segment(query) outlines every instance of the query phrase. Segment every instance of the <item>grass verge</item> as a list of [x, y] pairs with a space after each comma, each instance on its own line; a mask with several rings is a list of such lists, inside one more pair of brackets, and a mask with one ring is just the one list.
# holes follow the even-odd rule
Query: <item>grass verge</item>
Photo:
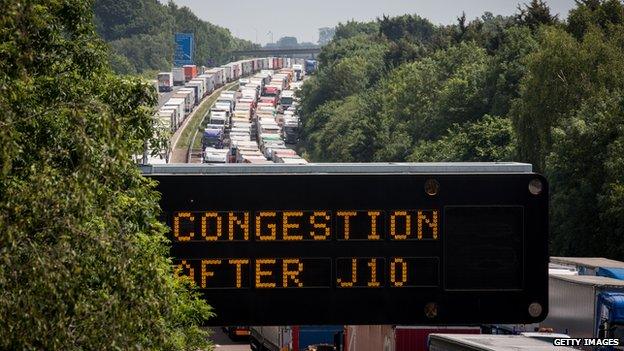
[[[180, 137], [176, 145], [176, 149], [187, 149], [189, 146], [194, 133], [196, 133], [204, 117], [208, 112], [210, 108], [218, 98], [219, 94], [218, 92], [213, 92], [210, 96], [201, 103], [184, 130], [181, 132]], [[237, 86], [238, 82], [232, 82], [219, 89], [228, 90], [233, 86]]]
[[[207, 122], [206, 118], [203, 117], [207, 116], [205, 112], [197, 127], [195, 130], [196, 133], [202, 132], [203, 129]], [[195, 149], [201, 149], [201, 137], [197, 136], [194, 141], [192, 148]], [[225, 90], [228, 90], [233, 91], [237, 90], [239, 86], [238, 82], [234, 82], [232, 85], [232, 83], [227, 86], [226, 86]], [[209, 105], [212, 106], [212, 103]]]

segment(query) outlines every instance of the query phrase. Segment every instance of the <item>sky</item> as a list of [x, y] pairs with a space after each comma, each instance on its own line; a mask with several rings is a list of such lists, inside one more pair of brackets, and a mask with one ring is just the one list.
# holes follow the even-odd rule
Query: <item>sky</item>
[[[283, 36], [294, 36], [301, 42], [318, 42], [318, 28], [335, 26], [340, 22], [345, 22], [352, 19], [361, 21], [374, 19], [384, 14], [388, 15], [417, 14], [430, 20], [435, 24], [452, 24], [464, 10], [468, 19], [473, 19], [488, 11], [496, 15], [509, 15], [517, 12], [516, 8], [519, 3], [527, 3], [531, 0], [310, 0], [286, 1], [238, 0], [232, 1], [192, 0], [173, 0], [177, 5], [189, 7], [199, 18], [229, 29], [235, 36], [262, 44], [277, 40]], [[547, 0], [552, 12], [558, 14], [560, 18], [566, 18], [570, 9], [574, 7], [574, 0]]]

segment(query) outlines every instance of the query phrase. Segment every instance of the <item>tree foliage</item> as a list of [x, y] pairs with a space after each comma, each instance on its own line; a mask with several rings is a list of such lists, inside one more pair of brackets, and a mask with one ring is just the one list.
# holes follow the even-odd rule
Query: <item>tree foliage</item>
[[96, 36], [92, 22], [92, 2], [80, 0], [45, 0], [24, 2], [4, 1], [0, 25], [0, 108], [3, 112], [0, 120], [0, 234], [0, 348], [7, 350], [157, 349], [174, 350], [194, 350], [207, 347], [206, 333], [197, 326], [211, 314], [210, 308], [191, 291], [186, 283], [174, 278], [164, 235], [166, 228], [155, 219], [159, 216], [158, 195], [153, 189], [154, 184], [140, 175], [130, 157], [153, 135], [152, 108], [156, 94], [150, 86], [137, 80], [112, 75], [107, 66], [106, 47]]
[[552, 141], [551, 136], [551, 129], [570, 116], [589, 98], [602, 89], [612, 90], [624, 87], [624, 59], [623, 35], [608, 36], [596, 28], [585, 35], [581, 41], [576, 40], [572, 35], [557, 27], [549, 27], [542, 30], [539, 36], [540, 48], [528, 56], [527, 65], [528, 69], [520, 90], [520, 97], [516, 100], [512, 113], [519, 137], [520, 157], [535, 164], [540, 171], [544, 169], [546, 156], [550, 153]]
[[[95, 17], [98, 32], [111, 46], [109, 61], [117, 73], [140, 73], [147, 70], [169, 70], [172, 64], [174, 51], [174, 32], [194, 33], [195, 40], [194, 60], [199, 65], [204, 65], [208, 66], [226, 63], [230, 58], [229, 53], [234, 50], [244, 49], [254, 47], [251, 42], [235, 38], [231, 34], [229, 30], [201, 20], [187, 7], [178, 7], [173, 1], [164, 6], [157, 0], [96, 0], [94, 5]], [[127, 57], [126, 63], [120, 57]]]
[[552, 15], [548, 6], [543, 0], [531, 0], [531, 2], [522, 6], [518, 6], [519, 13], [516, 15], [516, 19], [519, 24], [530, 28], [535, 29], [542, 25], [551, 25], [557, 23], [558, 19], [558, 15]]
[[[621, 258], [624, 248], [621, 238], [624, 233], [624, 142], [621, 134], [624, 111], [624, 6], [620, 0], [579, 0], [567, 19], [558, 19], [543, 0], [533, 0], [519, 7], [517, 14], [507, 17], [487, 13], [470, 21], [463, 13], [453, 26], [436, 26], [415, 15], [382, 18], [368, 23], [350, 22], [342, 27], [342, 34], [322, 49], [319, 73], [303, 85], [301, 111], [305, 131], [299, 146], [313, 161], [522, 161], [531, 163], [552, 182], [552, 253], [563, 255], [594, 255]], [[349, 52], [358, 52], [357, 59], [352, 59]], [[367, 54], [375, 44], [375, 55]]]
[[469, 122], [462, 125], [454, 124], [442, 138], [432, 141], [421, 141], [414, 149], [408, 160], [414, 162], [430, 162], [451, 161], [456, 162], [513, 161], [515, 154], [515, 134], [511, 121], [507, 118], [486, 115], [481, 119], [475, 122]]
[[565, 255], [589, 256], [598, 254], [610, 257], [620, 257], [624, 251], [622, 236], [624, 229], [624, 132], [624, 99], [621, 91], [610, 93], [603, 90], [582, 103], [580, 107], [553, 130], [553, 152], [548, 156], [547, 170], [553, 191], [552, 202], [552, 242], [558, 253]]

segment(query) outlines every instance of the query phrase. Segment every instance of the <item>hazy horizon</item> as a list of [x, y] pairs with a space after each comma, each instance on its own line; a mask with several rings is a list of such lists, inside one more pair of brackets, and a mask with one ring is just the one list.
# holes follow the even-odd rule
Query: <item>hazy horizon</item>
[[[464, 11], [470, 20], [479, 17], [485, 12], [491, 12], [496, 15], [510, 15], [516, 13], [518, 4], [531, 2], [528, 0], [524, 1], [492, 0], [468, 0], [446, 1], [422, 0], [417, 1], [401, 0], [385, 0], [381, 7], [379, 1], [361, 0], [346, 0], [340, 1], [316, 0], [312, 6], [304, 2], [293, 2], [286, 5], [270, 6], [258, 1], [240, 0], [235, 5], [231, 3], [194, 0], [173, 0], [177, 5], [189, 7], [199, 18], [228, 29], [237, 37], [264, 44], [271, 41], [271, 31], [275, 42], [282, 36], [294, 36], [301, 42], [309, 42], [316, 43], [318, 39], [318, 29], [322, 27], [334, 27], [340, 22], [345, 22], [352, 19], [361, 21], [372, 20], [385, 14], [393, 16], [405, 14], [416, 14], [428, 19], [435, 24], [452, 24]], [[566, 18], [570, 9], [574, 7], [574, 0], [552, 0], [547, 2], [553, 14], [559, 14], [559, 18]]]

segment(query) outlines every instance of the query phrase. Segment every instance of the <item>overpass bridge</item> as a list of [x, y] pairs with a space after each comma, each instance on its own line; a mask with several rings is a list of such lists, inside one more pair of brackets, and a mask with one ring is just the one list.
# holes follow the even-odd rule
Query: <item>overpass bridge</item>
[[273, 49], [258, 49], [246, 50], [234, 51], [230, 54], [236, 59], [243, 57], [265, 57], [269, 56], [286, 57], [309, 55], [312, 59], [321, 52], [321, 48], [293, 48], [289, 49], [285, 48], [277, 48]]

